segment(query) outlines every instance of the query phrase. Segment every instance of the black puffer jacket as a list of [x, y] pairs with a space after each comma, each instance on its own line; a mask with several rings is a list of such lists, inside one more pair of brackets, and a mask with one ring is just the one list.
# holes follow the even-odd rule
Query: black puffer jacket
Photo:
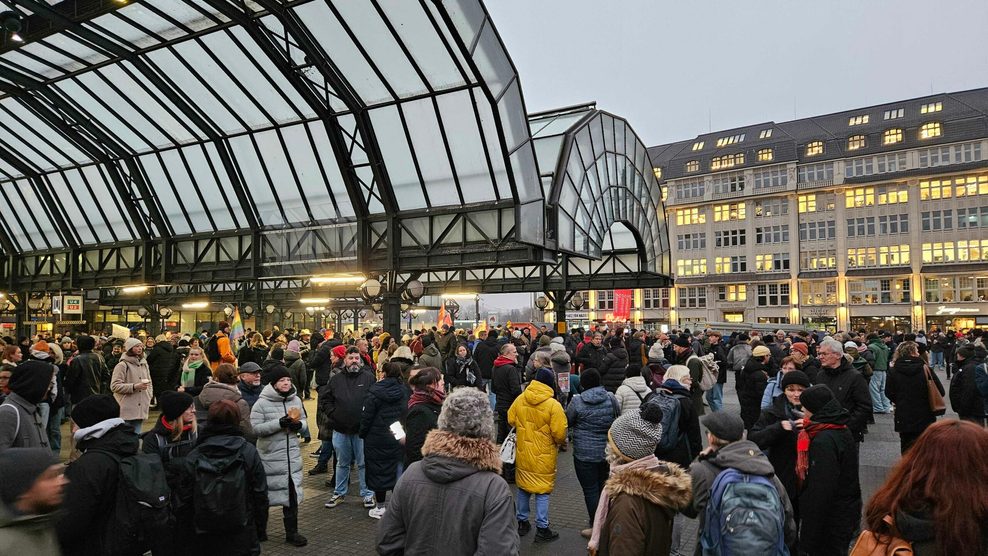
[[494, 368], [491, 385], [491, 391], [496, 395], [496, 401], [495, 410], [500, 414], [506, 414], [511, 405], [514, 401], [522, 392], [521, 386], [522, 380], [522, 369], [514, 363], [501, 359]]
[[331, 377], [331, 371], [332, 365], [331, 354], [332, 348], [342, 344], [339, 339], [333, 338], [322, 342], [316, 350], [310, 355], [309, 366], [310, 371], [314, 373], [316, 384], [320, 387], [327, 384]]
[[[936, 420], [930, 408], [928, 398], [928, 389], [924, 370], [925, 362], [919, 357], [903, 357], [898, 359], [888, 372], [885, 394], [896, 406], [894, 417], [894, 431], [901, 433], [921, 433]], [[942, 394], [944, 388], [934, 372], [934, 380]]]
[[150, 374], [154, 377], [162, 377], [170, 384], [172, 380], [176, 375], [180, 362], [174, 347], [170, 342], [164, 341], [156, 343], [147, 355], [147, 362]]
[[872, 412], [872, 402], [867, 380], [861, 374], [853, 369], [851, 363], [843, 356], [840, 360], [840, 366], [835, 369], [829, 368], [823, 368], [817, 375], [816, 384], [824, 384], [829, 387], [843, 408], [849, 412], [850, 418], [848, 426], [858, 442], [864, 441], [864, 435], [867, 431], [867, 422]]
[[360, 423], [359, 436], [364, 439], [364, 450], [366, 465], [366, 482], [369, 489], [375, 491], [385, 491], [394, 489], [397, 478], [397, 466], [404, 458], [402, 446], [392, 433], [389, 427], [396, 422], [403, 422], [407, 407], [409, 393], [407, 387], [396, 378], [385, 378], [369, 386], [364, 401]]
[[473, 356], [484, 380], [492, 380], [493, 364], [499, 353], [499, 348], [496, 336], [492, 338], [490, 336], [483, 341], [477, 343], [474, 350]]
[[616, 347], [604, 356], [598, 369], [601, 376], [601, 384], [608, 392], [615, 393], [626, 377], [626, 371], [629, 365], [628, 352], [624, 347]]
[[404, 464], [406, 469], [413, 463], [422, 459], [421, 449], [429, 432], [438, 427], [438, 419], [442, 406], [435, 403], [418, 403], [408, 410], [405, 422], [406, 437], [405, 442], [405, 457]]
[[[812, 440], [809, 449], [809, 468], [799, 496], [799, 505], [802, 524], [800, 534], [800, 548], [803, 553], [812, 556], [824, 556], [845, 554], [860, 520], [862, 504], [858, 472], [858, 445], [849, 429], [821, 429]], [[847, 411], [842, 408], [837, 400], [832, 400], [811, 418], [812, 422], [840, 425], [849, 425], [850, 419]]]
[[81, 352], [73, 357], [65, 374], [64, 385], [72, 403], [78, 403], [92, 395], [109, 393], [110, 372], [102, 356], [89, 350]]
[[[120, 423], [114, 428], [110, 419], [87, 429], [92, 431], [89, 436], [79, 441], [76, 447], [83, 453], [76, 461], [69, 464], [65, 472], [68, 483], [65, 487], [61, 518], [56, 527], [63, 556], [97, 556], [104, 553], [102, 535], [112, 514], [116, 499], [119, 465], [117, 459], [137, 454], [139, 441], [131, 425]], [[97, 438], [91, 436], [104, 430], [104, 434]]]
[[753, 356], [746, 363], [739, 376], [738, 392], [741, 408], [741, 417], [744, 422], [746, 429], [750, 430], [759, 418], [761, 401], [769, 376], [770, 365], [763, 362], [761, 358], [757, 358]]
[[[600, 371], [603, 377], [603, 361], [608, 351], [602, 346], [596, 346], [591, 342], [584, 345], [577, 355], [576, 363], [582, 365], [584, 369], [596, 369]], [[625, 350], [625, 359], [627, 359], [627, 353]]]
[[319, 439], [324, 440], [332, 440], [331, 432], [335, 431], [344, 434], [355, 434], [359, 432], [363, 405], [369, 387], [375, 383], [375, 374], [368, 368], [362, 368], [359, 372], [353, 373], [346, 371], [338, 373], [330, 379], [328, 384], [320, 388], [318, 392], [319, 426]]
[[977, 386], [976, 375], [976, 367], [984, 363], [986, 354], [984, 348], [977, 346], [974, 357], [963, 361], [963, 365], [958, 373], [951, 381], [950, 398], [952, 409], [962, 418], [970, 418], [979, 419], [985, 417], [985, 401]]
[[760, 417], [748, 434], [747, 438], [757, 444], [761, 449], [767, 453], [769, 461], [775, 470], [775, 474], [786, 489], [798, 520], [799, 516], [795, 466], [797, 457], [796, 444], [798, 433], [795, 427], [789, 432], [782, 427], [782, 422], [794, 420], [802, 415], [793, 413], [794, 409], [788, 402], [784, 394], [774, 399], [773, 404], [769, 407], [761, 411]]

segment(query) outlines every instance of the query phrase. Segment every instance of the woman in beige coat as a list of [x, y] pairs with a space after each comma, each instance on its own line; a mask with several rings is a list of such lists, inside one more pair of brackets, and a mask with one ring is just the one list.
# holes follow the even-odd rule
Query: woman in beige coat
[[147, 419], [153, 394], [149, 368], [143, 355], [144, 345], [139, 339], [131, 338], [124, 342], [124, 353], [113, 370], [110, 384], [110, 388], [121, 409], [120, 418], [133, 426], [137, 434], [140, 434], [143, 421]]

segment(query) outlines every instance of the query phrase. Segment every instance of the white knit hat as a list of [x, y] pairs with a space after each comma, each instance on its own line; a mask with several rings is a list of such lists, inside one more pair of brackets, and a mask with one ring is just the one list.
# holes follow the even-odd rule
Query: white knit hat
[[130, 351], [134, 347], [141, 345], [143, 345], [143, 343], [140, 339], [131, 337], [125, 340], [123, 348], [125, 353]]

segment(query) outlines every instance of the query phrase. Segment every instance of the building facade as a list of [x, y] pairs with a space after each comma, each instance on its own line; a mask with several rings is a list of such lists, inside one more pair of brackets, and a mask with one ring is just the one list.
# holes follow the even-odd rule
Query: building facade
[[782, 123], [771, 122], [702, 135], [692, 140], [654, 147], [648, 150], [665, 192], [676, 286], [668, 298], [671, 325], [694, 326], [710, 322], [779, 323], [826, 329], [910, 330], [988, 328], [988, 147], [988, 88], [919, 98]]

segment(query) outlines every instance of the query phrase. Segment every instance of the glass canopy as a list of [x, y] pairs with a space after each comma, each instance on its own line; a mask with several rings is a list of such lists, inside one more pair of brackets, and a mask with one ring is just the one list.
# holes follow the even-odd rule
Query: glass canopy
[[77, 24], [43, 0], [18, 0], [27, 15], [46, 18], [65, 30], [0, 50], [0, 227], [8, 252], [25, 253], [239, 231], [263, 231], [359, 221], [363, 218], [477, 204], [508, 203], [519, 208], [516, 240], [541, 245], [544, 232], [544, 200], [517, 73], [480, 0], [449, 0], [442, 2], [311, 0], [292, 1], [162, 0], [129, 4]]

